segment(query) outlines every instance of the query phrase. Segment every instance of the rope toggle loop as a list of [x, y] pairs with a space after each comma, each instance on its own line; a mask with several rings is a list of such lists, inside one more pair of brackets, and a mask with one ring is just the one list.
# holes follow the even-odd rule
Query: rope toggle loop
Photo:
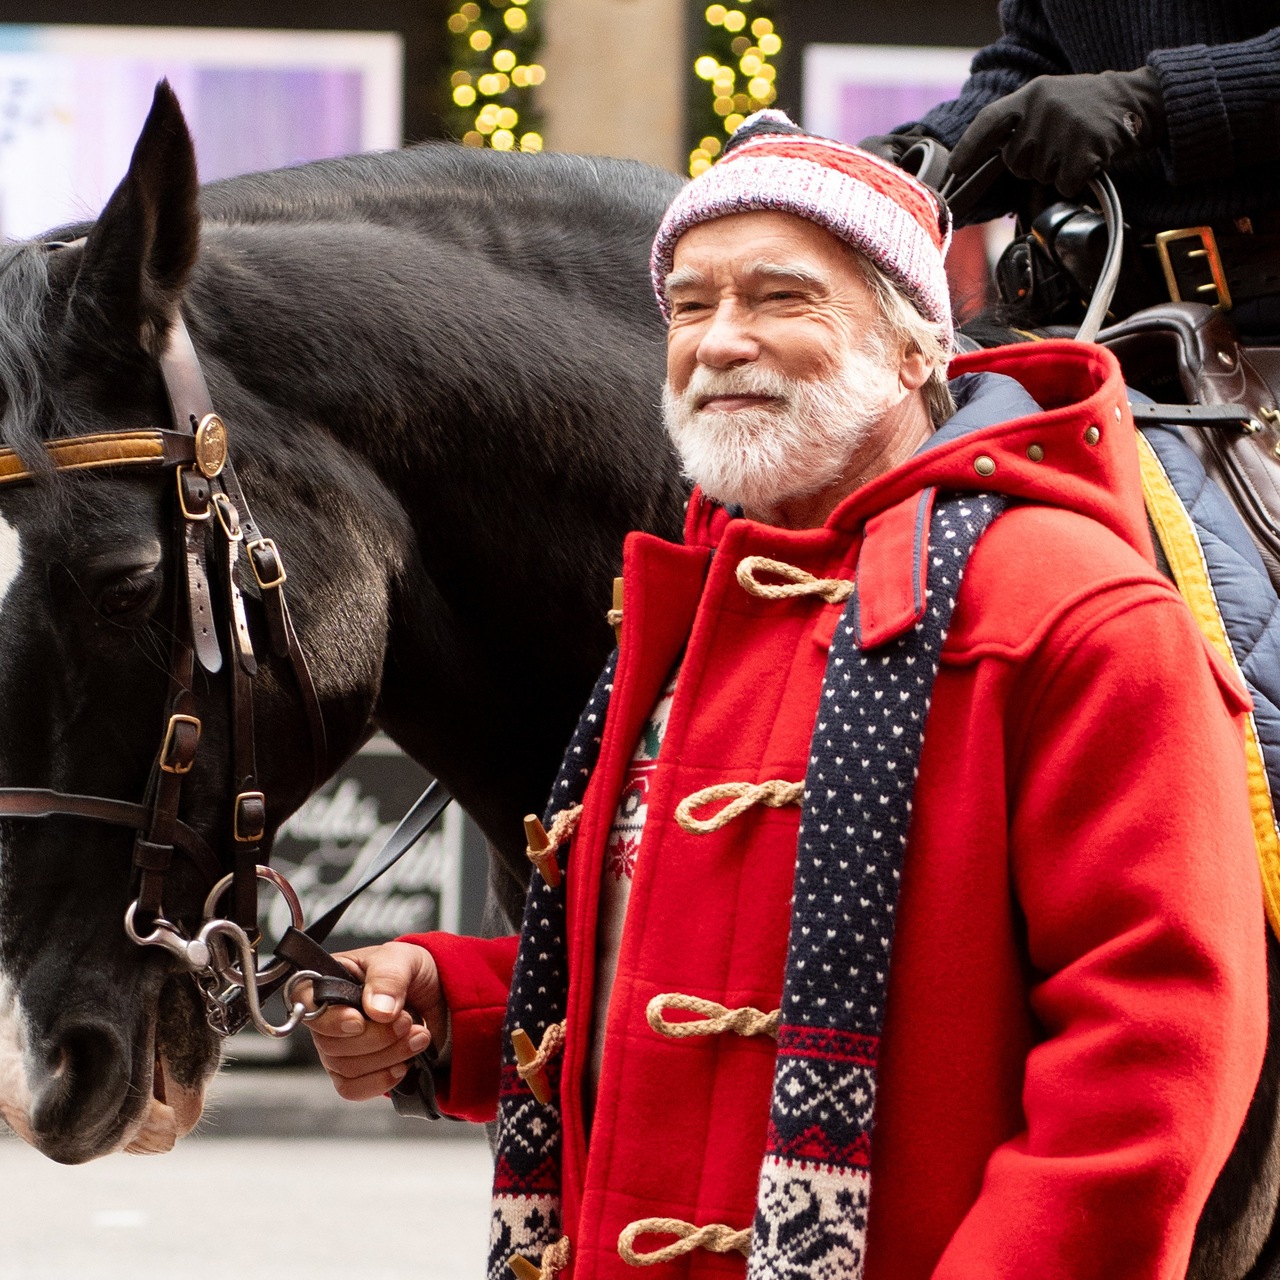
[[[804, 791], [804, 782], [790, 782], [778, 779], [759, 783], [733, 782], [718, 784], [700, 790], [684, 798], [676, 807], [675, 818], [680, 828], [691, 834], [707, 834], [720, 829], [757, 804], [778, 808], [793, 804], [800, 804]], [[701, 819], [694, 817], [694, 810], [723, 799], [732, 800], [710, 818]]]
[[562, 879], [557, 859], [557, 852], [576, 830], [584, 807], [580, 804], [559, 811], [554, 817], [550, 832], [546, 831], [538, 817], [532, 813], [523, 819], [527, 842], [526, 855], [542, 875], [548, 886], [553, 889], [559, 886]]
[[513, 1255], [508, 1261], [508, 1266], [518, 1280], [549, 1280], [568, 1266], [570, 1254], [570, 1242], [568, 1237], [562, 1237], [556, 1243], [546, 1247], [541, 1254], [539, 1267], [520, 1254]]
[[[669, 993], [655, 996], [647, 1005], [646, 1018], [651, 1029], [658, 1034], [674, 1039], [709, 1036], [729, 1032], [745, 1037], [768, 1035], [777, 1039], [780, 1009], [767, 1013], [752, 1007], [729, 1008], [716, 1002], [682, 993]], [[702, 1019], [680, 1022], [670, 1022], [663, 1015], [669, 1008], [703, 1015]]]
[[[700, 1247], [716, 1253], [738, 1252], [745, 1257], [750, 1253], [752, 1228], [737, 1231], [722, 1224], [712, 1224], [701, 1227], [678, 1219], [657, 1217], [638, 1220], [627, 1225], [618, 1238], [618, 1252], [623, 1261], [632, 1266], [648, 1266], [671, 1261]], [[670, 1244], [649, 1252], [638, 1253], [633, 1246], [638, 1236], [651, 1233], [674, 1235], [679, 1238]]]
[[[766, 599], [783, 599], [817, 595], [829, 604], [844, 603], [856, 588], [853, 581], [837, 578], [819, 578], [795, 566], [760, 556], [747, 556], [739, 562], [736, 569], [736, 578], [740, 586], [751, 595]], [[780, 583], [761, 582], [755, 575], [759, 572], [763, 572], [786, 580]]]
[[562, 1022], [549, 1025], [544, 1033], [539, 1047], [535, 1050], [531, 1039], [523, 1029], [517, 1028], [512, 1031], [512, 1041], [517, 1061], [517, 1075], [528, 1084], [536, 1099], [543, 1104], [549, 1103], [551, 1096], [550, 1085], [546, 1075], [548, 1061], [564, 1046], [566, 1024]]

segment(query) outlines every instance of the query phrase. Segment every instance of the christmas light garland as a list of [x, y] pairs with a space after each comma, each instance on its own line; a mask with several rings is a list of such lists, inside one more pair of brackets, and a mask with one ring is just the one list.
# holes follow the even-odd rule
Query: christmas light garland
[[696, 76], [710, 85], [711, 99], [693, 100], [691, 124], [702, 137], [689, 156], [689, 174], [695, 177], [711, 165], [723, 146], [723, 135], [732, 134], [746, 116], [776, 101], [776, 68], [770, 61], [783, 47], [773, 19], [774, 6], [767, 0], [739, 0], [734, 4], [712, 3], [704, 11], [705, 29], [702, 51], [692, 65]]
[[545, 0], [485, 0], [484, 4], [467, 1], [449, 16], [447, 25], [452, 38], [454, 71], [450, 80], [455, 113], [450, 123], [465, 145], [500, 150], [542, 151], [543, 145], [539, 114], [534, 106], [533, 92], [545, 79], [545, 69], [534, 59], [542, 41], [541, 12]]

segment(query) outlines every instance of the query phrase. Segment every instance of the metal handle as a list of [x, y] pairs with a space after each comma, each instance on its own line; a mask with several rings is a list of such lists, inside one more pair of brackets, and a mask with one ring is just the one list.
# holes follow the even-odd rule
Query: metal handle
[[1108, 245], [1103, 267], [1082, 323], [1075, 338], [1083, 342], [1094, 342], [1102, 328], [1115, 293], [1120, 274], [1124, 243], [1123, 219], [1118, 194], [1109, 176], [1104, 173], [1088, 183], [1098, 202], [1108, 234]]

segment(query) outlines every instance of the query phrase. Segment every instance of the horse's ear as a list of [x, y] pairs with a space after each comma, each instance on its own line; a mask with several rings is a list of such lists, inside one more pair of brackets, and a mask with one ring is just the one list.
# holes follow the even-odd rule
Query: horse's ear
[[73, 296], [72, 317], [106, 346], [136, 351], [140, 346], [156, 355], [178, 307], [183, 288], [196, 259], [199, 237], [198, 182], [194, 146], [179, 104], [166, 79], [156, 86], [152, 107], [134, 149], [129, 169], [88, 236]]

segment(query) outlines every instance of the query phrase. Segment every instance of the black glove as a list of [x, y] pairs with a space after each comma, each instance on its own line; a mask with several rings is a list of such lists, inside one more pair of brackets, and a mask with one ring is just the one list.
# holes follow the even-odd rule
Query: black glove
[[1066, 197], [1077, 195], [1087, 182], [1118, 160], [1154, 148], [1164, 137], [1165, 117], [1161, 85], [1155, 69], [1143, 67], [1133, 71], [1075, 75], [1043, 75], [981, 110], [951, 153], [950, 169], [961, 178], [967, 176], [998, 151], [1015, 176], [1054, 186]]
[[910, 148], [926, 136], [920, 126], [912, 126], [905, 130], [884, 135], [871, 135], [856, 143], [860, 149], [868, 151], [896, 165]]

